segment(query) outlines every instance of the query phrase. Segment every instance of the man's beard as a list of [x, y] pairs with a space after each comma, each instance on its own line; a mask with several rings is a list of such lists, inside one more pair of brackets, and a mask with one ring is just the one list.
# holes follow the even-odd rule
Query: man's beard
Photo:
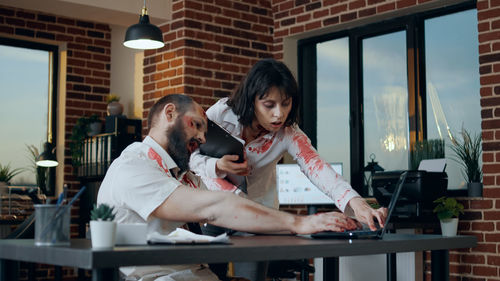
[[[177, 118], [175, 124], [166, 132], [168, 141], [167, 152], [171, 157], [180, 169], [180, 173], [189, 170], [189, 165], [190, 153], [188, 149], [188, 143], [184, 124], [181, 118]], [[197, 142], [193, 137], [190, 142], [194, 141]]]

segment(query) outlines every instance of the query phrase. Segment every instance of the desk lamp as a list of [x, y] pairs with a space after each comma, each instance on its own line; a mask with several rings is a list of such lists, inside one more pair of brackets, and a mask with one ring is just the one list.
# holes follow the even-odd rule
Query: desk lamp
[[378, 171], [384, 171], [384, 168], [377, 164], [379, 163], [374, 161], [376, 157], [375, 154], [371, 153], [370, 156], [371, 162], [367, 162], [369, 163], [364, 167], [364, 171], [369, 173], [368, 177], [366, 176], [366, 172], [364, 176], [366, 189], [366, 195], [371, 196], [373, 196], [373, 192], [372, 181], [373, 175]]

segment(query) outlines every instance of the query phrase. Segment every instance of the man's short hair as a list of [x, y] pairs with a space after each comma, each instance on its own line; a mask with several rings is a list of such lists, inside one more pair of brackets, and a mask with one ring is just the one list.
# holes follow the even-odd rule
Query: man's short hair
[[148, 115], [148, 128], [151, 129], [155, 125], [157, 117], [160, 111], [162, 111], [166, 104], [171, 103], [176, 106], [176, 110], [180, 116], [184, 115], [187, 111], [192, 109], [194, 102], [192, 98], [186, 95], [182, 94], [170, 94], [159, 99], [151, 108]]

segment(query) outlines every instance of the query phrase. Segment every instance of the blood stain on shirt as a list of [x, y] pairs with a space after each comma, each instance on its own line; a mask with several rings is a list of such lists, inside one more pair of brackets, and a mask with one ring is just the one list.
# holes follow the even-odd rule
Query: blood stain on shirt
[[220, 190], [227, 191], [233, 191], [237, 189], [237, 187], [226, 180], [222, 178], [217, 178], [216, 180], [215, 178], [215, 183], [218, 185]]
[[341, 199], [342, 201], [345, 197], [350, 191], [351, 190], [346, 190], [342, 196], [341, 195], [339, 199], [337, 199], [337, 204], [340, 209], [341, 207], [341, 203], [340, 205]]
[[293, 140], [296, 144], [299, 150], [297, 154], [298, 157], [303, 159], [307, 167], [310, 172], [316, 171], [315, 175], [322, 170], [324, 169], [325, 163], [319, 156], [316, 151], [313, 150], [310, 145], [306, 136], [302, 134], [296, 134], [293, 138]]
[[167, 165], [164, 165], [162, 159], [158, 153], [152, 148], [149, 148], [148, 153], [149, 160], [150, 159], [156, 161], [159, 166], [170, 176], [170, 172], [168, 169], [168, 167], [164, 167]]
[[275, 138], [275, 136], [274, 136], [270, 139], [263, 139], [263, 140], [262, 144], [259, 144], [255, 147], [248, 147], [249, 151], [259, 154], [263, 153], [269, 150], [269, 149], [273, 143]]
[[183, 179], [183, 183], [184, 183], [189, 186], [193, 188], [197, 188], [197, 186], [192, 180], [187, 177], [187, 174], [184, 174]]

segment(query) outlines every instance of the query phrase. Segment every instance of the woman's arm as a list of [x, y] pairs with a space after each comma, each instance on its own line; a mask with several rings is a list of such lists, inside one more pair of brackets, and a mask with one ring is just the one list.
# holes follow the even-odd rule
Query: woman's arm
[[338, 208], [342, 211], [344, 211], [350, 199], [359, 195], [344, 179], [331, 168], [330, 164], [321, 158], [316, 150], [311, 144], [309, 138], [296, 126], [285, 128], [285, 139], [288, 143], [287, 148], [288, 152], [299, 165], [302, 171], [309, 179], [312, 183], [333, 200]]
[[369, 206], [363, 198], [338, 174], [331, 168], [330, 164], [323, 160], [311, 144], [309, 139], [297, 126], [286, 128], [288, 144], [288, 152], [296, 160], [304, 174], [310, 179], [312, 183], [333, 200], [339, 209], [350, 215], [354, 215], [358, 221], [367, 224], [372, 230], [376, 229], [374, 220], [375, 218], [382, 227], [384, 225], [387, 212], [386, 208], [375, 210]]

